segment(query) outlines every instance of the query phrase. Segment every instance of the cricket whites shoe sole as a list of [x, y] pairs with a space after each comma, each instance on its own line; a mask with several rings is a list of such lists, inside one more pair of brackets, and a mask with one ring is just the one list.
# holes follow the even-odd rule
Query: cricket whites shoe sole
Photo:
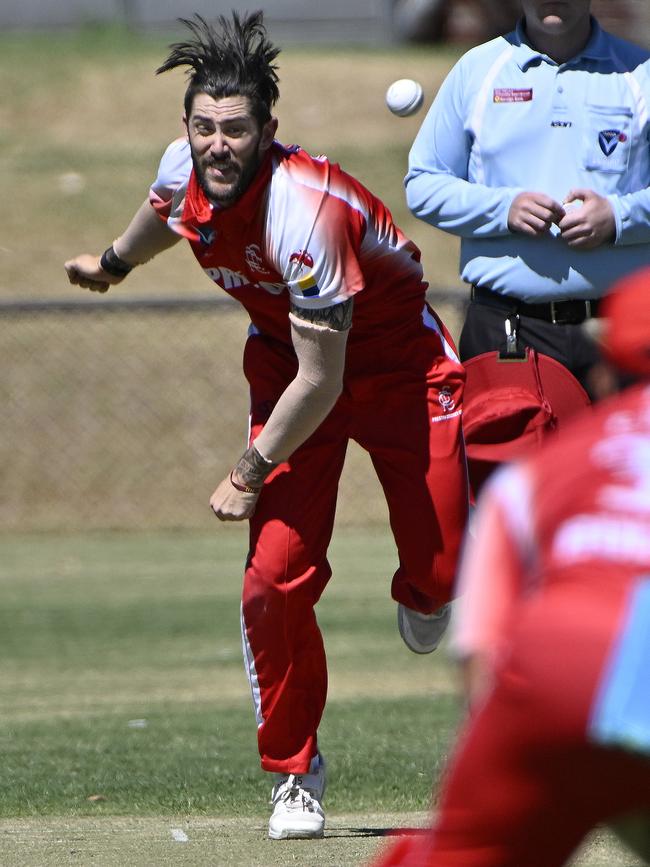
[[269, 823], [268, 837], [272, 839], [299, 839], [322, 838], [324, 833], [325, 817], [321, 803], [325, 789], [325, 766], [323, 758], [319, 755], [317, 769], [307, 774], [276, 775], [276, 782], [273, 788], [271, 801], [273, 810]]
[[447, 628], [451, 615], [451, 603], [444, 605], [431, 614], [423, 614], [398, 603], [398, 629], [403, 640], [410, 650], [419, 654], [425, 654], [433, 652], [438, 646]]

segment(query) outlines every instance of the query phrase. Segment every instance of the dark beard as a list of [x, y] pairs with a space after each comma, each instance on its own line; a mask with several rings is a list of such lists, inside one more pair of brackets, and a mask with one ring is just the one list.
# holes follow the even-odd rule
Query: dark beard
[[[248, 165], [239, 170], [239, 175], [235, 183], [228, 192], [222, 194], [216, 195], [211, 191], [210, 186], [205, 177], [205, 173], [195, 156], [194, 152], [191, 150], [193, 165], [196, 176], [200, 186], [206, 196], [210, 202], [221, 207], [228, 207], [235, 203], [244, 193], [250, 184], [258, 170], [261, 161], [258, 154], [253, 157]], [[210, 168], [209, 164], [206, 168]]]

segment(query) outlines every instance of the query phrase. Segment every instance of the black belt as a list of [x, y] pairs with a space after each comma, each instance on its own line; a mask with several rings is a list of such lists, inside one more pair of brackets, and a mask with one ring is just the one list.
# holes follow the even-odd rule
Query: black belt
[[521, 301], [510, 296], [506, 296], [483, 287], [472, 285], [471, 290], [471, 301], [504, 310], [511, 313], [543, 320], [555, 324], [579, 324], [590, 318], [598, 315], [599, 299], [570, 299], [540, 303], [529, 303]]

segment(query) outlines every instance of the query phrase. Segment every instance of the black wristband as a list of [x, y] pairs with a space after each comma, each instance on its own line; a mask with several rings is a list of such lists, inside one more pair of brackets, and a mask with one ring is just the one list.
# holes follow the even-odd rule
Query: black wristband
[[105, 272], [115, 277], [124, 277], [129, 274], [134, 267], [126, 262], [117, 255], [112, 245], [102, 254], [100, 261], [100, 266]]

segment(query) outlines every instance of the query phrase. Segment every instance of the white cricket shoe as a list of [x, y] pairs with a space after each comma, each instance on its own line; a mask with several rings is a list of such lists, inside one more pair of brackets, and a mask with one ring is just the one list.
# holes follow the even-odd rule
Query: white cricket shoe
[[271, 802], [274, 808], [269, 823], [268, 837], [272, 839], [291, 839], [322, 838], [324, 833], [325, 817], [321, 802], [326, 788], [325, 771], [325, 761], [319, 753], [317, 768], [307, 774], [276, 775], [276, 782], [273, 788]]
[[410, 650], [419, 654], [425, 654], [430, 653], [436, 649], [440, 642], [448, 625], [451, 615], [451, 604], [447, 603], [431, 614], [423, 614], [398, 603], [398, 629], [403, 640]]

